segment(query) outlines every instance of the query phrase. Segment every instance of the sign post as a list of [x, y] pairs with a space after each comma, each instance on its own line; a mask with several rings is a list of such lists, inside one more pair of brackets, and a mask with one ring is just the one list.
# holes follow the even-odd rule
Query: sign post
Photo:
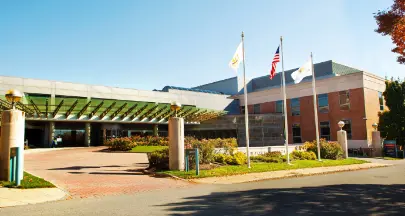
[[199, 153], [198, 148], [194, 148], [196, 149], [186, 149], [185, 158], [185, 170], [187, 173], [190, 169], [189, 168], [189, 156], [193, 154], [195, 155], [196, 171], [196, 175], [199, 175]]

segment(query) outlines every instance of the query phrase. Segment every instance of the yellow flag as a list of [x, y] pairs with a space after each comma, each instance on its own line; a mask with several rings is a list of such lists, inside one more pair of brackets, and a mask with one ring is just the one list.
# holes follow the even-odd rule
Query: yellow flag
[[243, 59], [243, 46], [242, 41], [237, 48], [237, 49], [232, 59], [229, 63], [229, 67], [235, 70], [236, 71], [238, 70], [240, 63]]

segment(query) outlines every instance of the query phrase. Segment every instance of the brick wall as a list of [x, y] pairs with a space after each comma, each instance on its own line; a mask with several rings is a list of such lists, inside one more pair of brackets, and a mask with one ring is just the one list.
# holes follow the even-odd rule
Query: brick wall
[[[351, 120], [352, 140], [367, 140], [367, 129], [366, 124], [370, 124], [365, 120], [366, 114], [365, 102], [364, 95], [365, 95], [364, 88], [349, 89], [350, 99], [350, 110], [341, 110], [339, 100], [339, 92], [332, 92], [328, 93], [329, 113], [318, 113], [318, 122], [329, 121], [331, 140], [337, 140], [336, 133], [339, 129], [337, 124], [341, 119]], [[301, 130], [301, 138], [303, 142], [317, 139], [316, 138], [315, 133], [313, 98], [313, 96], [305, 96], [300, 98], [300, 116], [291, 116], [291, 100], [287, 99], [287, 104], [289, 143], [293, 143], [292, 134], [292, 124], [299, 123]], [[260, 109], [261, 113], [275, 113], [275, 102], [270, 102], [262, 103]], [[379, 107], [374, 105], [367, 108], [367, 112], [372, 113], [373, 119], [369, 121], [375, 121], [375, 113], [378, 112]], [[367, 97], [371, 94], [377, 94], [377, 99], [371, 97], [367, 100], [374, 100], [378, 103], [378, 92], [367, 92]], [[249, 112], [253, 114], [253, 105], [249, 105]]]

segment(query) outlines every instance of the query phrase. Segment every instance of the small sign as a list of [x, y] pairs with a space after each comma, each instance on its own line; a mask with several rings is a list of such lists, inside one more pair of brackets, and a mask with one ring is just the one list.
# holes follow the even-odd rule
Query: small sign
[[394, 140], [384, 140], [384, 145], [383, 143], [384, 151], [384, 155], [386, 156], [393, 157], [397, 157], [397, 150], [396, 141]]

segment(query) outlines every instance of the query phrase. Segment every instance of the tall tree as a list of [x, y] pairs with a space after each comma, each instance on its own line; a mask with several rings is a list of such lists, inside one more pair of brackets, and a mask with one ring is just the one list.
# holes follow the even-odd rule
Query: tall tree
[[385, 81], [386, 89], [383, 94], [385, 100], [385, 104], [389, 109], [379, 114], [379, 123], [378, 127], [381, 133], [381, 136], [387, 139], [392, 140], [397, 140], [398, 145], [404, 145], [405, 143], [405, 96], [405, 82], [398, 80], [396, 81], [390, 80]]
[[397, 61], [402, 64], [405, 64], [405, 0], [394, 0], [394, 4], [390, 8], [386, 10], [378, 11], [374, 16], [377, 22], [378, 27], [375, 31], [383, 35], [390, 35], [392, 40], [396, 47], [392, 49], [392, 52], [399, 54]]

